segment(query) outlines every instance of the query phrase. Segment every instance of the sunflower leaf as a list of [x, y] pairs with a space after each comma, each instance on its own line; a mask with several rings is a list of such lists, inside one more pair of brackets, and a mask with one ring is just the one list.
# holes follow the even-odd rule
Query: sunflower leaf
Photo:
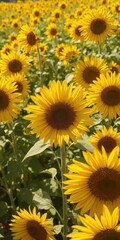
[[62, 228], [63, 228], [63, 225], [55, 225], [55, 226], [54, 230], [56, 234], [59, 234], [60, 233]]
[[32, 194], [34, 194], [33, 199], [33, 200], [35, 203], [35, 204], [38, 208], [39, 209], [43, 209], [47, 210], [51, 208], [52, 206], [52, 202], [50, 197], [48, 193], [44, 191], [41, 190], [43, 189], [41, 189], [37, 190], [37, 191]]
[[33, 146], [27, 153], [22, 161], [23, 161], [28, 158], [32, 156], [34, 156], [41, 153], [50, 146], [50, 143], [46, 142], [48, 143], [44, 143], [44, 140], [42, 139], [38, 141], [33, 145]]

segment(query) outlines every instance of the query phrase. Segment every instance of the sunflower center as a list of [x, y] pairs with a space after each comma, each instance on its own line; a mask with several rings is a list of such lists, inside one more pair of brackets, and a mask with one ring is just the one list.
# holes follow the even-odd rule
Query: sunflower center
[[55, 15], [56, 18], [59, 18], [60, 16], [59, 12], [58, 14], [57, 12]]
[[35, 11], [34, 15], [37, 17], [41, 14], [40, 13], [39, 11]]
[[66, 8], [66, 6], [63, 2], [63, 4], [61, 4], [61, 8], [64, 9]]
[[59, 53], [61, 56], [64, 49], [64, 47], [60, 47], [58, 53], [59, 51]]
[[98, 233], [94, 236], [93, 240], [114, 240], [112, 239], [116, 240], [119, 240], [120, 238], [120, 232], [116, 232], [115, 229], [107, 229], [105, 230], [104, 230]]
[[22, 69], [22, 64], [19, 60], [15, 59], [14, 59], [10, 61], [8, 65], [9, 70], [13, 73], [16, 73], [21, 71]]
[[101, 200], [108, 201], [112, 201], [116, 199], [120, 196], [120, 175], [117, 171], [113, 169], [108, 169], [106, 166], [105, 168], [101, 168], [92, 174], [89, 179], [88, 184], [90, 190], [93, 195]]
[[76, 29], [75, 27], [75, 33], [78, 37], [81, 36], [80, 26], [79, 25]]
[[51, 28], [50, 32], [52, 36], [55, 36], [57, 34], [57, 30], [55, 28]]
[[102, 145], [104, 147], [107, 153], [110, 153], [117, 145], [116, 140], [109, 136], [106, 136], [102, 138], [98, 141], [98, 147], [101, 151]]
[[92, 66], [90, 67], [86, 67], [83, 72], [83, 77], [84, 81], [88, 83], [92, 83], [94, 79], [95, 80], [98, 76], [99, 78], [100, 73], [98, 69], [96, 67]]
[[27, 231], [30, 236], [31, 237], [36, 240], [46, 240], [47, 238], [47, 233], [44, 227], [41, 226], [38, 222], [34, 220], [31, 220], [27, 222]]
[[30, 46], [31, 44], [31, 46], [35, 45], [36, 41], [36, 37], [34, 33], [32, 31], [28, 33], [27, 36], [27, 40]]
[[18, 24], [16, 23], [14, 23], [14, 27], [17, 28], [18, 28]]
[[115, 8], [117, 13], [120, 13], [120, 6], [118, 4]]
[[10, 53], [10, 49], [8, 48], [5, 49], [5, 54], [9, 54]]
[[75, 113], [73, 109], [70, 105], [66, 103], [59, 102], [53, 105], [48, 109], [46, 114], [46, 118], [48, 125], [49, 125], [53, 128], [58, 130], [61, 129], [66, 129], [71, 125], [74, 123], [75, 119]]
[[117, 67], [113, 66], [111, 68], [111, 72], [115, 73], [114, 72], [117, 74], [118, 74], [118, 70]]
[[8, 95], [2, 90], [0, 90], [0, 110], [5, 110], [8, 106], [10, 101]]
[[21, 82], [17, 81], [16, 80], [17, 91], [15, 91], [21, 93], [23, 90], [23, 84]]
[[114, 86], [109, 86], [105, 88], [104, 88], [102, 92], [101, 93], [101, 98], [104, 103], [109, 106], [115, 106], [119, 104], [120, 102], [120, 89], [118, 87]]
[[11, 41], [12, 41], [16, 40], [16, 36], [11, 36]]
[[102, 19], [96, 18], [98, 19], [94, 19], [91, 23], [90, 27], [92, 32], [93, 33], [97, 35], [102, 34], [106, 29], [106, 22]]

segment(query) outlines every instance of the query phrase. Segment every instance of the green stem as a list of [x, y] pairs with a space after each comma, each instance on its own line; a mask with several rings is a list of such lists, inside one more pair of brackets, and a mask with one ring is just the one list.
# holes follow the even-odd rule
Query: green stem
[[66, 172], [66, 153], [65, 144], [64, 141], [61, 147], [61, 170], [62, 186], [62, 192], [63, 208], [63, 240], [64, 240], [68, 239], [66, 237], [68, 229], [68, 225], [67, 212], [67, 198], [65, 194], [64, 195], [63, 186], [63, 181], [65, 180], [65, 176], [64, 175]]
[[4, 170], [1, 165], [0, 168], [2, 174], [4, 185], [4, 186], [9, 197], [10, 202], [12, 207], [14, 211], [15, 214], [16, 211], [16, 207], [14, 201], [13, 195], [12, 188], [9, 188], [6, 177], [4, 171]]
[[61, 222], [62, 224], [63, 222], [63, 220], [61, 216], [55, 207], [51, 204], [50, 205], [56, 212]]
[[42, 70], [43, 72], [42, 62], [40, 50], [38, 44], [37, 45], [37, 50], [39, 63], [40, 79], [40, 85], [41, 87], [43, 83], [42, 82]]

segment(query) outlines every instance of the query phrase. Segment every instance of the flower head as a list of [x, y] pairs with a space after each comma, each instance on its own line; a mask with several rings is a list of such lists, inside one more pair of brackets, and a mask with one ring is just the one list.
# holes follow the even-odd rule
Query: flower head
[[66, 81], [61, 82], [59, 81], [51, 81], [49, 87], [49, 88], [45, 86], [40, 89], [40, 94], [36, 94], [36, 96], [31, 96], [34, 103], [32, 106], [32, 104], [27, 107], [27, 111], [31, 113], [24, 117], [31, 122], [29, 125], [33, 130], [37, 137], [44, 138], [46, 143], [50, 139], [51, 144], [58, 145], [62, 145], [64, 140], [68, 145], [70, 137], [74, 141], [76, 141], [76, 137], [79, 137], [83, 132], [87, 130], [87, 126], [91, 123], [89, 116], [89, 110], [86, 108], [87, 104], [85, 98], [85, 94], [84, 90], [79, 86], [73, 89], [73, 84], [67, 85]]
[[112, 212], [115, 206], [120, 207], [120, 170], [119, 151], [119, 147], [115, 147], [109, 155], [106, 152], [103, 147], [101, 152], [96, 149], [95, 148], [94, 153], [87, 152], [83, 152], [84, 160], [85, 158], [86, 163], [82, 163], [78, 161], [74, 160], [72, 164], [68, 165], [69, 173], [65, 174], [68, 180], [64, 181], [65, 187], [65, 194], [69, 195], [69, 201], [76, 204], [76, 209], [81, 209], [81, 214], [86, 213], [84, 212], [90, 211], [90, 215], [93, 215], [95, 213], [99, 215], [102, 213], [102, 208], [104, 203]]
[[20, 240], [18, 239], [25, 240], [27, 239], [32, 240], [40, 240], [38, 239], [45, 240], [55, 240], [54, 235], [54, 228], [51, 223], [51, 221], [46, 219], [47, 215], [46, 213], [42, 215], [41, 214], [36, 212], [36, 208], [34, 208], [32, 212], [29, 208], [29, 212], [24, 209], [25, 210], [19, 209], [21, 210], [16, 213], [19, 215], [13, 215], [13, 218], [10, 225], [11, 233], [12, 231], [13, 240]]

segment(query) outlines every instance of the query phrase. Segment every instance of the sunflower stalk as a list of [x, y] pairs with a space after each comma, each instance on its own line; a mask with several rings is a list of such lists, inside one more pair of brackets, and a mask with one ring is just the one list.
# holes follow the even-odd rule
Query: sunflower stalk
[[38, 45], [37, 43], [37, 48], [38, 58], [39, 64], [40, 78], [40, 86], [44, 85], [43, 84], [42, 81], [43, 83], [42, 78], [42, 71], [43, 73], [42, 60], [40, 50]]
[[64, 141], [60, 149], [61, 153], [61, 171], [62, 187], [62, 192], [63, 208], [63, 240], [64, 240], [68, 239], [66, 237], [68, 229], [68, 225], [67, 212], [67, 198], [65, 194], [64, 195], [63, 186], [63, 181], [65, 180], [65, 176], [64, 175], [66, 172], [66, 154], [65, 143]]

